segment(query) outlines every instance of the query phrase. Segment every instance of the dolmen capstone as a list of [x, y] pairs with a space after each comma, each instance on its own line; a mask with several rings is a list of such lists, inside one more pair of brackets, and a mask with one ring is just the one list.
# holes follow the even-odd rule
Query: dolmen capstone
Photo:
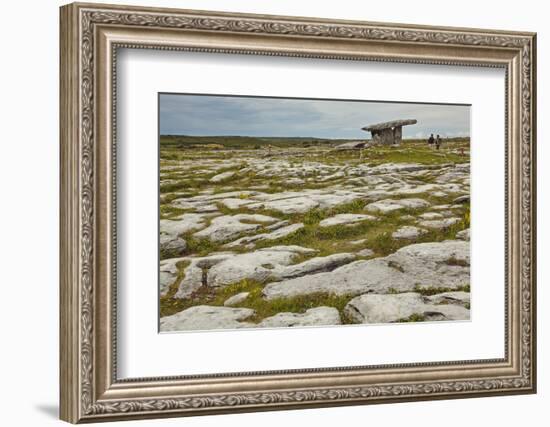
[[391, 145], [401, 144], [402, 136], [402, 126], [417, 124], [417, 119], [403, 119], [401, 120], [397, 120], [374, 124], [363, 127], [362, 130], [371, 132], [372, 136], [372, 141], [374, 144]]

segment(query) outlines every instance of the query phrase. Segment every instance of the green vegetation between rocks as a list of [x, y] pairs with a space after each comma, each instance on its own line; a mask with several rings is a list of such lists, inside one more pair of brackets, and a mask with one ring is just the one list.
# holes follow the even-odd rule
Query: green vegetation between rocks
[[[301, 165], [319, 163], [332, 166], [338, 170], [339, 166], [375, 166], [391, 163], [416, 163], [427, 165], [427, 170], [438, 165], [465, 163], [469, 161], [469, 139], [447, 140], [439, 152], [426, 145], [425, 141], [405, 141], [398, 147], [374, 147], [361, 151], [335, 151], [334, 146], [347, 141], [307, 138], [190, 137], [184, 136], [161, 136], [160, 147], [161, 162], [160, 205], [160, 219], [176, 219], [183, 214], [194, 211], [178, 207], [175, 202], [206, 194], [218, 194], [231, 191], [243, 192], [233, 198], [245, 200], [251, 197], [245, 191], [257, 189], [264, 193], [275, 193], [313, 189], [362, 187], [366, 184], [345, 174], [324, 182], [314, 168], [304, 169], [297, 183], [291, 183], [285, 174], [261, 175], [246, 162], [257, 159], [287, 163], [289, 168], [297, 168]], [[180, 236], [188, 243], [185, 251], [177, 256], [196, 257], [229, 250], [238, 253], [280, 245], [295, 245], [317, 250], [314, 254], [300, 255], [293, 262], [298, 263], [310, 258], [346, 252], [356, 253], [365, 248], [372, 249], [373, 255], [356, 259], [386, 256], [410, 244], [455, 239], [456, 233], [470, 227], [470, 207], [468, 203], [451, 209], [454, 217], [459, 217], [460, 221], [444, 229], [431, 230], [414, 240], [396, 240], [391, 234], [404, 225], [417, 225], [416, 220], [421, 213], [432, 212], [431, 208], [405, 209], [385, 214], [375, 214], [365, 211], [365, 206], [376, 199], [362, 198], [327, 209], [312, 209], [305, 213], [286, 214], [271, 209], [229, 208], [218, 201], [213, 202], [219, 213], [225, 215], [248, 214], [263, 214], [292, 224], [303, 223], [304, 227], [290, 235], [276, 240], [259, 240], [250, 245], [233, 246], [229, 249], [223, 245], [250, 234], [239, 235], [225, 241], [217, 242], [195, 237], [193, 231]], [[337, 308], [344, 323], [351, 323], [342, 310], [353, 296], [349, 295], [316, 294], [265, 301], [261, 292], [265, 283], [244, 280], [223, 288], [203, 286], [187, 299], [173, 298], [183, 277], [186, 261], [177, 264], [179, 274], [166, 296], [160, 297], [160, 315], [167, 316], [196, 305], [221, 306], [228, 298], [241, 292], [250, 292], [249, 297], [238, 306], [255, 310], [256, 314], [246, 321], [256, 322], [280, 312], [302, 313], [312, 307], [327, 306]], [[374, 215], [378, 220], [368, 220], [350, 225], [320, 226], [322, 220], [341, 213]], [[392, 199], [419, 198], [426, 200], [432, 205], [453, 205], [456, 194], [436, 195], [430, 192], [391, 196]], [[458, 289], [443, 287], [435, 288], [428, 285], [416, 287], [414, 291], [426, 296]], [[407, 180], [418, 185], [434, 183], [434, 176], [428, 173], [411, 175]], [[225, 172], [234, 172], [230, 176], [215, 183], [211, 178]], [[465, 260], [450, 258], [447, 265], [465, 266]], [[400, 321], [413, 322], [425, 320], [422, 315], [414, 315]], [[261, 224], [254, 234], [270, 232], [267, 226]], [[173, 257], [175, 253], [161, 253], [161, 259]], [[459, 289], [469, 292], [469, 285], [465, 285]], [[388, 293], [398, 293], [391, 288]]]
[[253, 309], [256, 314], [245, 321], [257, 323], [266, 318], [282, 312], [302, 313], [311, 308], [322, 306], [335, 307], [339, 312], [343, 323], [352, 323], [344, 313], [344, 307], [354, 296], [346, 295], [337, 295], [325, 293], [320, 293], [288, 298], [279, 298], [271, 300], [267, 300], [262, 297], [262, 290], [265, 284], [253, 280], [245, 279], [234, 284], [221, 288], [215, 288], [204, 286], [200, 288], [187, 299], [174, 299], [173, 295], [177, 292], [177, 286], [173, 285], [167, 295], [161, 298], [161, 317], [171, 315], [191, 307], [199, 305], [222, 306], [228, 298], [242, 292], [249, 292], [248, 298], [239, 304], [239, 307]]

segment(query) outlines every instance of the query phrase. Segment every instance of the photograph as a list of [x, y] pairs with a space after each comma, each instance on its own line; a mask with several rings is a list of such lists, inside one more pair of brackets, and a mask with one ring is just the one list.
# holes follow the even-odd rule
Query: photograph
[[385, 101], [267, 97], [214, 94], [158, 93], [159, 162], [159, 332], [175, 332], [254, 328], [276, 328], [470, 320], [470, 105]]

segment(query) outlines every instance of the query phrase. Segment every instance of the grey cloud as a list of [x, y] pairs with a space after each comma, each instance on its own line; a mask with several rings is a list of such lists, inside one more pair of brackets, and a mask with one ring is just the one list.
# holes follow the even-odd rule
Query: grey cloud
[[369, 124], [401, 118], [414, 118], [418, 120], [417, 125], [404, 127], [404, 137], [424, 137], [432, 133], [438, 133], [444, 136], [469, 135], [470, 125], [470, 106], [397, 103], [288, 99], [276, 98], [212, 96], [168, 94], [160, 94], [160, 128], [162, 134], [218, 135], [267, 136], [305, 136], [331, 138], [362, 138], [368, 135], [360, 128]]

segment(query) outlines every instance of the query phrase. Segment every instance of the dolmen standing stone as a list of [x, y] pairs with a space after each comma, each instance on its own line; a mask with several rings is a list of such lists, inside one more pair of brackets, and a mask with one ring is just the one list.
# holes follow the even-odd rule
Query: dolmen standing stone
[[370, 132], [372, 136], [372, 143], [386, 145], [399, 145], [402, 139], [402, 126], [417, 124], [417, 119], [402, 119], [400, 120], [396, 120], [374, 124], [363, 127], [362, 130]]

